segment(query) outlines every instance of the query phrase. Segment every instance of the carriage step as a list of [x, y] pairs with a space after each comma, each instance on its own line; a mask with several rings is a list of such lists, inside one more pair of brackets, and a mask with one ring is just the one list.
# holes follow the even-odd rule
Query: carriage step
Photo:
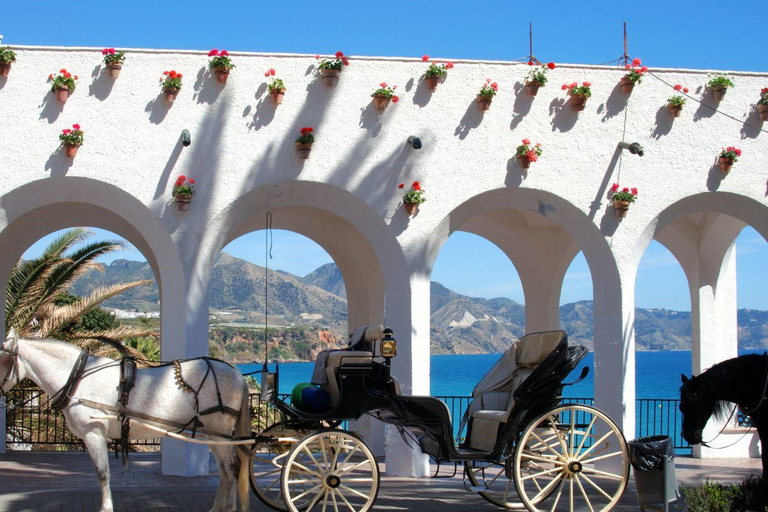
[[466, 485], [465, 483], [465, 488], [467, 492], [486, 492], [489, 490], [484, 486], [480, 486]]

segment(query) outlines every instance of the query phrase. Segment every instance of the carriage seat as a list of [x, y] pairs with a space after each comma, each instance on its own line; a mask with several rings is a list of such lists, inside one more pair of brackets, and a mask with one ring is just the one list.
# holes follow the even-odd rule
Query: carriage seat
[[470, 407], [470, 433], [469, 448], [490, 452], [493, 451], [502, 425], [508, 421], [515, 404], [514, 393], [520, 385], [546, 358], [557, 346], [566, 335], [564, 331], [550, 331], [528, 334], [518, 339], [473, 390], [473, 401]]
[[374, 343], [382, 337], [383, 326], [378, 326], [365, 326], [359, 327], [349, 336], [347, 349], [333, 349], [325, 350], [318, 354], [312, 378], [312, 383], [320, 386], [329, 393], [331, 400], [331, 406], [335, 407], [338, 403], [340, 398], [340, 392], [337, 379], [336, 369], [340, 367], [354, 366], [361, 367], [372, 367], [373, 353], [367, 349], [372, 347]]

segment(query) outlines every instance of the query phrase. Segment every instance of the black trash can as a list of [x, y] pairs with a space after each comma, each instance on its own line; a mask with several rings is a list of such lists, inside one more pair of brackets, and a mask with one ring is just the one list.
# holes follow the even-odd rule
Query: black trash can
[[[629, 441], [629, 458], [634, 470], [634, 474], [639, 504], [642, 511], [646, 508], [668, 510], [668, 504], [680, 497], [675, 473], [674, 458], [674, 447], [671, 439], [667, 436], [650, 436]], [[660, 508], [657, 504], [661, 504]]]

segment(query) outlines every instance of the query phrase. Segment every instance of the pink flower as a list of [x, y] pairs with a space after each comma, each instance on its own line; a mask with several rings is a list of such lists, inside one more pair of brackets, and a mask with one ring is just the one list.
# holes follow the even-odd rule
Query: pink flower
[[335, 55], [337, 59], [339, 59], [343, 57], [344, 55], [341, 51], [337, 51]]
[[586, 87], [590, 87], [592, 85], [591, 82], [585, 82], [587, 81], [583, 82], [583, 86]]
[[556, 66], [555, 65], [553, 62], [549, 62], [547, 65], [548, 69], [552, 70], [555, 69]]
[[108, 48], [107, 50], [106, 48], [102, 50], [102, 54], [105, 55], [108, 53]]
[[541, 143], [536, 143], [535, 146], [537, 147], [541, 147]]
[[402, 183], [398, 185], [399, 190], [400, 189], [403, 189], [404, 187], [404, 183]]
[[682, 90], [682, 86], [680, 84], [676, 84], [674, 87], [675, 92], [676, 91], [678, 91]]
[[527, 158], [528, 157], [530, 162], [536, 162], [538, 157], [537, 156], [534, 150], [530, 150], [527, 154]]
[[568, 86], [567, 84], [563, 84], [561, 87], [562, 90], [566, 90], [570, 88]]
[[382, 82], [381, 84], [380, 82], [380, 86], [381, 88], [385, 88], [387, 87], [387, 83], [386, 82]]
[[632, 66], [633, 66], [637, 67], [641, 65], [641, 59], [637, 58], [634, 58], [632, 62]]
[[315, 59], [319, 59], [320, 57], [320, 56], [316, 54], [315, 57]]
[[218, 51], [217, 49], [213, 49], [209, 51], [208, 55], [209, 57], [218, 55]]
[[630, 64], [625, 64], [625, 69], [627, 70], [631, 69], [631, 68]]
[[399, 101], [399, 97], [395, 95], [395, 96], [392, 97], [392, 101], [393, 103], [397, 103]]
[[622, 190], [622, 192], [627, 193], [629, 192], [629, 188], [625, 187]]
[[768, 93], [768, 87], [766, 87], [761, 90], [761, 94], [765, 94]]
[[423, 55], [422, 57], [422, 61], [427, 62], [429, 61], [430, 57], [427, 55]]
[[344, 66], [349, 66], [349, 62], [347, 58], [346, 57], [342, 57], [342, 59], [341, 59]]
[[522, 139], [522, 144], [527, 146], [528, 145], [530, 144], [530, 140], [526, 138], [524, 139]]
[[115, 54], [116, 52], [114, 48], [110, 48], [109, 51], [110, 54]]
[[226, 50], [222, 50], [220, 53], [221, 56], [225, 56], [225, 57], [229, 55], [229, 54]]
[[491, 87], [494, 91], [498, 91], [498, 84], [495, 82], [494, 81], [491, 85]]
[[62, 132], [66, 135], [70, 133], [72, 131], [69, 129], [63, 129]]
[[76, 123], [77, 124], [73, 124], [72, 127], [75, 130], [80, 130], [80, 125]]
[[454, 64], [450, 62], [446, 62], [448, 63], [445, 63], [445, 68], [448, 69], [453, 69], [454, 65]]
[[178, 179], [177, 180], [182, 182], [186, 180], [186, 176], [184, 175], [179, 175]]
[[690, 92], [689, 91], [689, 90], [686, 86], [684, 89], [683, 87], [683, 92], [686, 93]]
[[647, 66], [643, 66], [640, 71], [643, 73], [647, 72], [648, 70]]
[[632, 194], [636, 196], [637, 194], [638, 196], [638, 189], [636, 188], [632, 188], [631, 191]]
[[611, 188], [611, 191], [614, 192], [618, 191], [619, 187], [620, 187], [618, 183], [614, 183]]
[[734, 147], [734, 152], [736, 153], [737, 157], [741, 157], [742, 151], [739, 149], [735, 149]]

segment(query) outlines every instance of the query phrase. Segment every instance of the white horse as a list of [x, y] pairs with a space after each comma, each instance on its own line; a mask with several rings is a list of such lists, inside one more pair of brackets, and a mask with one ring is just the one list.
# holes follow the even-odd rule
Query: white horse
[[[136, 412], [130, 431], [131, 439], [155, 439], [163, 436], [162, 430], [177, 432], [197, 418], [203, 424], [196, 429], [208, 438], [220, 472], [220, 481], [212, 512], [235, 511], [238, 493], [242, 511], [248, 510], [250, 463], [247, 455], [228, 442], [232, 437], [243, 438], [251, 435], [248, 389], [241, 374], [233, 367], [217, 360], [191, 359], [180, 363], [181, 377], [188, 388], [177, 380], [178, 367], [168, 365], [155, 368], [139, 369], [125, 409], [129, 417]], [[96, 470], [102, 496], [101, 512], [113, 512], [112, 496], [109, 485], [108, 440], [121, 438], [121, 423], [115, 419], [119, 405], [120, 363], [107, 358], [92, 356], [87, 358], [82, 375], [76, 385], [63, 393], [82, 352], [80, 348], [57, 340], [19, 338], [13, 330], [0, 347], [0, 396], [24, 378], [29, 378], [52, 398], [67, 395], [68, 399], [63, 411], [69, 430], [84, 441]], [[216, 440], [228, 440], [217, 445]]]

